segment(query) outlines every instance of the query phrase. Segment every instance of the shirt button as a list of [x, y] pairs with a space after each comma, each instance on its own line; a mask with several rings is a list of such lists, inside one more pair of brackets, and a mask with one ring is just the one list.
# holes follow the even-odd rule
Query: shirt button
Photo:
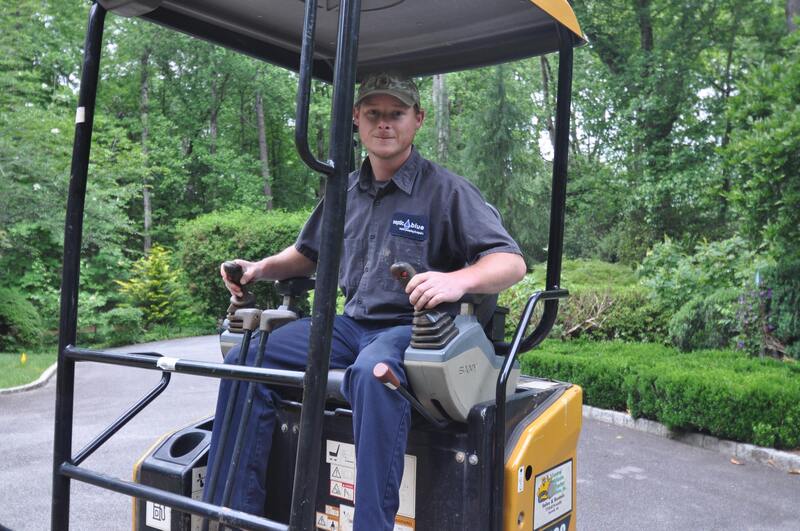
[[367, 272], [369, 271], [369, 267], [367, 266], [365, 266], [364, 271]]
[[357, 304], [362, 305], [363, 303], [361, 298], [358, 298], [357, 300]]
[[376, 236], [375, 234], [370, 234], [369, 237], [370, 240], [374, 240]]
[[375, 201], [375, 205], [378, 206], [381, 204], [381, 199], [380, 201], [379, 199]]

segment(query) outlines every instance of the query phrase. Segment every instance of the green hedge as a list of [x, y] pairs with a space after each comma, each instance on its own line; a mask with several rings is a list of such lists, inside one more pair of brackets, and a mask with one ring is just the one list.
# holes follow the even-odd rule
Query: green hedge
[[[278, 211], [262, 212], [246, 209], [227, 212], [216, 212], [201, 216], [177, 227], [177, 253], [180, 264], [187, 277], [186, 281], [190, 291], [204, 306], [198, 310], [209, 315], [221, 315], [227, 308], [230, 296], [219, 276], [219, 266], [223, 261], [238, 258], [249, 260], [257, 260], [276, 253], [293, 244], [308, 215], [308, 211], [290, 212]], [[274, 305], [279, 302], [271, 283], [261, 282], [253, 290], [261, 306]]]
[[585, 404], [608, 409], [627, 410], [635, 417], [643, 417], [659, 421], [673, 429], [697, 431], [723, 438], [779, 448], [791, 449], [800, 446], [800, 364], [780, 362], [772, 359], [754, 359], [734, 351], [705, 350], [686, 354], [658, 344], [629, 344], [618, 342], [567, 342], [547, 341], [542, 347], [523, 356], [522, 367], [524, 373], [573, 382], [583, 387]]

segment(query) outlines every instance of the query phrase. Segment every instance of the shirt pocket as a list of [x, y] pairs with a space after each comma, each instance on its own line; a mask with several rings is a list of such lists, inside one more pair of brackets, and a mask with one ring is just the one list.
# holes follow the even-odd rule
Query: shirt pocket
[[340, 263], [339, 280], [340, 285], [348, 296], [359, 284], [364, 271], [365, 249], [365, 240], [356, 238], [345, 238], [343, 242], [343, 251]]
[[404, 293], [404, 286], [390, 274], [390, 269], [391, 265], [397, 262], [408, 262], [418, 274], [427, 270], [425, 256], [425, 241], [419, 241], [390, 235], [387, 239], [386, 243], [380, 254], [380, 258], [378, 263], [379, 271], [380, 284], [383, 289], [389, 291]]

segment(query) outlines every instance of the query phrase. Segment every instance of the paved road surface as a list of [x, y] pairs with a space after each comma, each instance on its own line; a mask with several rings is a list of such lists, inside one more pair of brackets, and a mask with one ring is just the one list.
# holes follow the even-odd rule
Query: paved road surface
[[[734, 466], [726, 456], [635, 431], [585, 419], [578, 455], [578, 529], [583, 531], [658, 530], [740, 530], [800, 531], [800, 478], [758, 465]], [[0, 396], [0, 525], [16, 531], [49, 529], [55, 380], [42, 388], [25, 393]], [[85, 466], [122, 478], [129, 478], [134, 460], [148, 449], [159, 435], [212, 412], [216, 393], [216, 380], [174, 374], [172, 383], [160, 398], [85, 462]], [[77, 368], [74, 450], [80, 447], [158, 381], [157, 372], [96, 364], [79, 364]], [[131, 523], [131, 504], [129, 498], [73, 481], [71, 504], [71, 529], [76, 530], [129, 530]], [[126, 350], [155, 351], [168, 355], [218, 361], [217, 339], [212, 336], [140, 345]]]

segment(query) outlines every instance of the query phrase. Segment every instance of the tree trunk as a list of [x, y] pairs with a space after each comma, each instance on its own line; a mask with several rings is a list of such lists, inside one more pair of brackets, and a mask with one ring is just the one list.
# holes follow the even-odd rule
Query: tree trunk
[[270, 182], [270, 175], [268, 151], [266, 139], [265, 122], [264, 117], [262, 91], [258, 88], [256, 94], [256, 111], [258, 127], [259, 149], [261, 164], [261, 171], [264, 184], [263, 190], [266, 200], [266, 210], [273, 210], [273, 195]]
[[546, 119], [546, 126], [553, 151], [555, 151], [555, 128], [553, 118], [553, 114], [554, 110], [550, 103], [550, 88], [552, 73], [548, 60], [545, 56], [541, 56], [540, 59], [542, 78], [542, 82], [544, 103], [544, 108]]
[[140, 68], [141, 72], [140, 83], [140, 117], [142, 125], [142, 133], [141, 137], [142, 153], [144, 161], [144, 170], [142, 194], [143, 200], [143, 207], [144, 229], [143, 233], [144, 239], [143, 251], [145, 255], [148, 255], [152, 246], [151, 234], [152, 212], [149, 177], [148, 150], [149, 128], [148, 118], [149, 108], [149, 86], [148, 82], [150, 49], [145, 48], [140, 59]]
[[447, 161], [450, 135], [449, 104], [446, 82], [444, 74], [433, 75], [433, 95], [437, 149], [437, 155], [439, 162], [443, 164]]
[[787, 0], [786, 7], [787, 29], [790, 34], [798, 29], [797, 23], [794, 18], [800, 15], [800, 0]]
[[217, 91], [217, 85], [216, 80], [213, 80], [211, 86], [211, 94], [212, 102], [210, 110], [210, 145], [209, 150], [212, 155], [216, 153], [218, 132], [218, 113], [219, 107], [217, 103], [218, 99]]

